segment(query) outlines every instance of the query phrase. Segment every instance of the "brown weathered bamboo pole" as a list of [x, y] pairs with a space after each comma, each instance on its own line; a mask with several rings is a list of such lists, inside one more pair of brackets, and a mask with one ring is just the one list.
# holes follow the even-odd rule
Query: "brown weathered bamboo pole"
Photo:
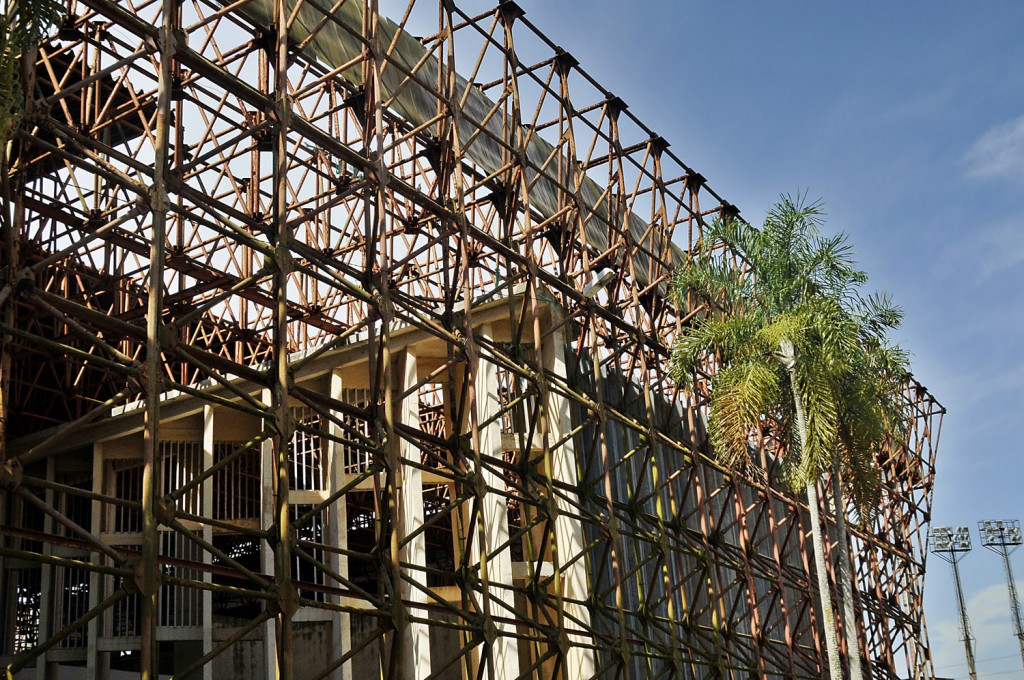
[[[0, 198], [3, 202], [3, 238], [6, 272], [3, 283], [13, 292], [19, 271], [21, 241], [25, 220], [24, 192], [17, 190], [17, 186], [12, 183], [12, 166], [23, 162], [25, 143], [19, 143], [17, 157], [13, 157], [13, 140], [0, 138]], [[10, 383], [12, 364], [12, 337], [5, 333], [0, 339], [0, 464], [7, 462], [6, 446], [8, 418], [10, 407]], [[34, 88], [36, 47], [22, 49], [21, 60], [21, 84], [25, 99], [23, 108], [27, 109]], [[16, 319], [15, 301], [4, 297], [2, 320], [5, 326], [14, 328]], [[4, 24], [8, 34], [5, 38], [5, 42], [14, 43], [10, 22], [16, 20], [11, 18]], [[6, 58], [14, 59], [14, 45], [10, 46], [11, 51]], [[7, 110], [3, 116], [10, 117], [16, 115]], [[21, 177], [17, 177], [19, 184], [25, 180]], [[4, 576], [0, 574], [0, 584]]]
[[[10, 163], [10, 143], [3, 139], [5, 143], [0, 160], [0, 199], [3, 203], [2, 220], [6, 275], [3, 283], [12, 289], [16, 283], [15, 278], [19, 263], [18, 250], [20, 246], [20, 238], [18, 224], [23, 221], [23, 201], [20, 191], [12, 202], [12, 193]], [[13, 338], [9, 333], [4, 333], [0, 339], [0, 464], [6, 463], [7, 424], [10, 394]], [[2, 321], [5, 327], [12, 329], [15, 325], [15, 300], [8, 298], [3, 301]], [[0, 574], [0, 584], [4, 575]]]
[[162, 383], [161, 336], [162, 328], [165, 243], [170, 202], [168, 193], [170, 116], [173, 60], [176, 52], [175, 30], [179, 5], [173, 0], [163, 0], [160, 31], [158, 35], [159, 63], [153, 178], [149, 193], [152, 228], [149, 247], [149, 264], [144, 394], [146, 399], [142, 481], [142, 554], [136, 579], [139, 591], [141, 647], [140, 660], [140, 677], [144, 680], [154, 680], [159, 677], [159, 657], [157, 648], [158, 600], [160, 583], [159, 554], [159, 532], [157, 514], [159, 430], [160, 409], [159, 400]]
[[[520, 667], [521, 676], [555, 675], [565, 666], [565, 638], [557, 631], [560, 622], [574, 649], [595, 649], [601, 674], [625, 667], [679, 668], [676, 652], [694, 676], [711, 668], [735, 675], [753, 668], [751, 659], [732, 651], [729, 637], [699, 621], [702, 611], [717, 621], [753, 626], [728, 629], [739, 647], [765, 650], [764, 658], [791, 667], [795, 678], [821, 677], [816, 668], [822, 653], [812, 630], [819, 607], [804, 597], [813, 595], [813, 567], [803, 555], [806, 542], [798, 514], [808, 509], [790, 495], [758, 479], [747, 487], [720, 482], [721, 468], [702, 454], [655, 430], [640, 401], [621, 394], [585, 395], [559, 375], [538, 374], [530, 359], [514, 353], [529, 346], [550, 348], [553, 332], [545, 328], [544, 306], [529, 294], [552, 295], [565, 302], [568, 334], [579, 334], [565, 361], [585, 363], [588, 345], [599, 385], [618, 379], [618, 387], [659, 385], [657, 361], [663, 358], [670, 323], [677, 321], [676, 332], [703, 310], [683, 302], [674, 316], [659, 311], [659, 268], [665, 265], [655, 245], [668, 243], [671, 210], [650, 218], [643, 237], [630, 240], [629, 226], [609, 217], [603, 206], [640, 213], [638, 202], [652, 192], [662, 192], [661, 170], [649, 171], [651, 155], [643, 155], [652, 142], [630, 138], [651, 133], [543, 35], [535, 35], [526, 18], [516, 18], [517, 54], [510, 37], [503, 44], [499, 16], [519, 13], [514, 2], [471, 18], [453, 2], [439, 3], [439, 34], [420, 40], [438, 60], [436, 86], [427, 95], [437, 97], [436, 115], [428, 122], [390, 115], [388, 108], [403, 101], [397, 93], [410, 93], [431, 78], [427, 51], [415, 63], [403, 62], [404, 55], [368, 48], [377, 27], [364, 31], [340, 25], [337, 12], [326, 12], [317, 27], [342, 28], [346, 37], [358, 34], [367, 50], [344, 65], [312, 60], [298, 45], [291, 45], [294, 117], [286, 126], [295, 145], [298, 140], [319, 147], [316, 180], [329, 188], [332, 176], [348, 174], [330, 167], [330, 160], [355, 165], [364, 175], [332, 197], [317, 184], [315, 199], [310, 197], [304, 158], [292, 156], [290, 167], [291, 218], [286, 226], [296, 229], [294, 242], [279, 250], [280, 220], [272, 220], [279, 206], [264, 200], [281, 173], [269, 178], [260, 169], [258, 146], [246, 140], [257, 135], [271, 142], [282, 120], [274, 114], [279, 90], [264, 76], [258, 88], [240, 78], [236, 67], [255, 49], [265, 64], [275, 51], [275, 17], [263, 17], [252, 27], [249, 12], [255, 5], [235, 2], [208, 14], [188, 28], [192, 48], [178, 44], [187, 93], [193, 86], [199, 103], [218, 123], [196, 136], [181, 114], [173, 127], [180, 143], [200, 139], [198, 149], [175, 143], [176, 161], [171, 167], [183, 172], [183, 186], [172, 186], [182, 205], [170, 207], [192, 226], [170, 234], [175, 248], [167, 275], [178, 277], [177, 286], [164, 297], [163, 312], [188, 289], [180, 286], [197, 266], [212, 274], [194, 288], [193, 305], [183, 314], [174, 308], [174, 325], [194, 336], [197, 346], [161, 344], [167, 364], [175, 364], [180, 376], [209, 375], [219, 386], [208, 392], [168, 380], [160, 386], [210, 405], [266, 420], [266, 430], [280, 435], [276, 451], [284, 451], [292, 425], [266, 404], [282, 405], [286, 397], [273, 399], [269, 388], [284, 385], [275, 371], [276, 352], [270, 370], [257, 370], [252, 362], [266, 357], [279, 295], [273, 298], [278, 263], [291, 264], [288, 250], [296, 257], [288, 281], [294, 286], [288, 312], [292, 349], [306, 348], [316, 334], [319, 342], [329, 339], [301, 360], [308, 369], [345, 366], [368, 349], [361, 341], [335, 354], [345, 340], [372, 324], [368, 371], [374, 396], [373, 407], [344, 415], [370, 422], [372, 439], [355, 432], [323, 437], [374, 457], [374, 466], [346, 483], [332, 485], [328, 495], [283, 533], [271, 516], [276, 508], [274, 493], [266, 493], [267, 520], [260, 529], [177, 510], [174, 517], [214, 529], [268, 540], [349, 589], [332, 589], [329, 595], [361, 600], [356, 607], [297, 598], [299, 607], [358, 612], [370, 607], [382, 626], [354, 648], [338, 649], [337, 667], [363, 649], [370, 655], [394, 639], [395, 622], [425, 622], [423, 608], [396, 602], [400, 583], [428, 592], [424, 578], [451, 575], [401, 559], [397, 576], [387, 550], [394, 541], [395, 517], [383, 501], [393, 497], [401, 508], [400, 477], [385, 480], [379, 466], [387, 446], [397, 444], [397, 437], [419, 446], [429, 462], [447, 466], [444, 478], [460, 489], [443, 513], [424, 523], [423, 528], [437, 529], [441, 519], [455, 520], [455, 508], [468, 508], [476, 491], [458, 469], [469, 470], [473, 460], [460, 441], [425, 435], [399, 418], [385, 417], [385, 400], [400, 414], [396, 372], [387, 378], [381, 372], [393, 361], [380, 361], [385, 352], [396, 357], [406, 341], [401, 326], [411, 325], [429, 335], [433, 348], [447, 344], [448, 364], [437, 370], [450, 376], [450, 392], [457, 392], [455, 363], [461, 364], [463, 340], [458, 330], [470, 326], [477, 365], [507, 373], [518, 396], [501, 400], [498, 409], [476, 414], [478, 430], [536, 398], [542, 401], [528, 430], [517, 433], [520, 450], [525, 452], [540, 442], [541, 458], [551, 457], [555, 473], [544, 478], [535, 449], [531, 459], [505, 462], [486, 448], [476, 469], [499, 472], [485, 485], [493, 500], [519, 502], [525, 515], [521, 526], [486, 549], [489, 584], [461, 579], [456, 605], [444, 608], [458, 623], [429, 623], [464, 636], [436, 673], [470, 658], [486, 655], [493, 626], [518, 625], [523, 633], [498, 632], [498, 638], [517, 639], [521, 649], [534, 650]], [[1, 324], [18, 349], [69, 355], [68, 366], [85, 368], [73, 379], [69, 418], [76, 425], [27, 455], [27, 461], [67, 449], [71, 433], [78, 434], [89, 418], [81, 418], [82, 409], [104, 403], [107, 385], [134, 387], [134, 380], [147, 381], [149, 375], [129, 362], [114, 362], [102, 342], [128, 356], [143, 358], [146, 329], [130, 321], [140, 315], [124, 306], [144, 285], [147, 226], [134, 223], [140, 203], [150, 210], [146, 187], [154, 174], [147, 162], [133, 157], [128, 144], [111, 142], [110, 131], [142, 132], [136, 148], [146, 148], [157, 129], [150, 108], [154, 92], [140, 92], [140, 97], [116, 112], [110, 102], [95, 101], [105, 90], [108, 75], [122, 88], [132, 73], [156, 76], [157, 59], [136, 58], [152, 52], [161, 30], [148, 22], [161, 3], [130, 6], [112, 0], [83, 0], [119, 36], [113, 43], [84, 43], [72, 37], [59, 46], [62, 55], [85, 51], [80, 72], [76, 67], [61, 81], [63, 65], [47, 47], [55, 92], [36, 108], [37, 114], [57, 105], [69, 120], [38, 122], [45, 140], [33, 142], [25, 132], [18, 138], [44, 163], [28, 168], [26, 199], [28, 227], [21, 238], [39, 236], [44, 247], [56, 249], [32, 267], [41, 299], [59, 313], [43, 311], [39, 318], [57, 322], [65, 315], [74, 331], [62, 338], [47, 338], [18, 312], [17, 324]], [[375, 556], [365, 555], [360, 547], [345, 554], [371, 560], [382, 589], [373, 596], [340, 580], [341, 574], [303, 552], [302, 546], [330, 552], [330, 547], [293, 539], [296, 528], [327, 508], [353, 500], [347, 495], [375, 475], [379, 491], [387, 492], [374, 510], [381, 528]], [[914, 550], [888, 543], [884, 536], [865, 537], [855, 526], [849, 532], [857, 537], [854, 547], [876, 560], [861, 567], [862, 579], [875, 578], [897, 565], [896, 578], [869, 586], [880, 601], [898, 595], [901, 606], [910, 614], [893, 621], [892, 636], [869, 630], [865, 648], [879, 669], [898, 663], [901, 652], [914, 650], [911, 677], [923, 677], [919, 667], [927, 665], [927, 638], [912, 613], [920, 610], [920, 565], [915, 561]], [[504, 318], [488, 343], [481, 331], [485, 314], [490, 321], [495, 315], [474, 310], [471, 321], [461, 315], [461, 305], [492, 293], [489, 285], [497, 276], [508, 276], [498, 284], [509, 293], [507, 321], [516, 347], [509, 353], [499, 344], [507, 338]], [[557, 456], [571, 449], [572, 438], [591, 429], [604, 430], [611, 460], [600, 460], [600, 437], [579, 457], [591, 468], [581, 475], [586, 487], [574, 503], [568, 478], [557, 473]], [[590, 630], [569, 612], [582, 599], [573, 597], [567, 583], [541, 573], [550, 566], [563, 577], [578, 565], [590, 567], [596, 581], [591, 603], [595, 624]], [[925, 487], [914, 488], [884, 512], [894, 535], [911, 536], [931, 500]], [[115, 304], [107, 309], [96, 295], [79, 299], [79, 304], [52, 299], [77, 293], [75, 277], [89, 282], [90, 260], [107, 276], [128, 272], [122, 280], [134, 290], [107, 289]], [[668, 171], [667, 187], [686, 185], [675, 212], [690, 210], [686, 221], [693, 230], [702, 213], [695, 197], [703, 179], [680, 166]], [[617, 266], [621, 272], [616, 290], [606, 305], [589, 303], [577, 292], [596, 270]], [[281, 602], [279, 590], [261, 592], [164, 576], [163, 584], [269, 600], [268, 612], [274, 618]], [[523, 540], [528, 579], [502, 582], [494, 578], [498, 564], [494, 557]], [[760, 586], [749, 567], [774, 549], [770, 570], [777, 568], [781, 585], [796, 586], [755, 602]], [[540, 120], [551, 107], [546, 68], [561, 69], [566, 126]], [[461, 69], [463, 79], [455, 79], [454, 54], [459, 35], [482, 37], [477, 68]], [[88, 550], [86, 542], [5, 525], [4, 532], [12, 540], [42, 541], [49, 546]], [[286, 384], [280, 392], [330, 418], [324, 411], [338, 407], [313, 395], [317, 387]], [[666, 580], [662, 596], [649, 589], [663, 563], [664, 540], [675, 548], [679, 573]], [[750, 528], [733, 521], [745, 499], [741, 492], [762, 491], [776, 508], [744, 510], [751, 519]], [[740, 547], [751, 550], [740, 559], [705, 541], [738, 529]], [[599, 187], [601, 210], [596, 210], [582, 178], [609, 170], [608, 187]], [[578, 548], [558, 534], [558, 522], [581, 522], [586, 541]], [[464, 417], [467, 398], [474, 390], [477, 401], [489, 395], [468, 380], [465, 392], [444, 405]], [[560, 431], [555, 405], [564, 397], [580, 425]], [[17, 297], [22, 279], [0, 288], [0, 307], [8, 296], [20, 305], [33, 304], [35, 296]], [[673, 460], [667, 477], [653, 467], [651, 449], [659, 444]], [[474, 148], [490, 146], [498, 149], [495, 168], [476, 163]], [[102, 29], [79, 16], [72, 23], [88, 40], [99, 40]], [[242, 36], [238, 46], [219, 54], [223, 25]], [[93, 208], [100, 216], [80, 226], [74, 191], [81, 190], [83, 209]], [[663, 494], [681, 502], [671, 525], [658, 505]], [[16, 384], [13, 396], [53, 393], [45, 384]], [[531, 196], [539, 207], [546, 187], [558, 194], [556, 213], [531, 205]], [[315, 220], [322, 233], [317, 242], [302, 243], [303, 223]], [[235, 577], [245, 571], [222, 559], [208, 573]], [[476, 111], [466, 105], [471, 95], [481, 89], [494, 105]], [[61, 565], [54, 556], [22, 554], [17, 559], [78, 569], [74, 564]], [[403, 467], [431, 472], [429, 463], [391, 458], [393, 470]], [[329, 124], [315, 101], [322, 86], [331, 96]], [[555, 144], [543, 163], [529, 153], [534, 142]], [[341, 301], [322, 309], [298, 300], [303, 296]], [[55, 483], [23, 480], [27, 488], [40, 487], [74, 495]], [[679, 620], [672, 617], [669, 587], [682, 598]], [[743, 608], [765, 607], [764, 621], [782, 623], [761, 629], [757, 628], [757, 613]], [[91, 500], [127, 508], [97, 487]], [[267, 480], [277, 478], [272, 445], [267, 446]], [[164, 556], [161, 564], [200, 571], [202, 567]], [[510, 482], [508, 492], [503, 494], [500, 471], [508, 469], [521, 477]], [[237, 167], [252, 153], [255, 161], [247, 177], [238, 177]], [[41, 200], [52, 187], [62, 194], [47, 211]], [[213, 321], [216, 339], [204, 350], [202, 332]], [[249, 394], [250, 385], [267, 386], [269, 395], [259, 400]], [[530, 309], [541, 323], [540, 339], [535, 324], [532, 345], [529, 339]], [[410, 76], [398, 89], [388, 78], [382, 89], [379, 76]], [[768, 549], [757, 522], [768, 522], [773, 533]], [[516, 607], [513, 615], [499, 596], [515, 592]], [[37, 172], [55, 164], [62, 169], [39, 182]], [[208, 194], [199, 186], [216, 173], [221, 178]], [[253, 273], [261, 255], [271, 264], [265, 268], [266, 277]], [[274, 644], [274, 622], [257, 625]], [[99, 620], [93, 620], [89, 637], [93, 650], [98, 636]], [[320, 34], [314, 29], [302, 42], [313, 49]], [[606, 116], [621, 115], [623, 137]], [[380, 23], [382, 41], [401, 47]], [[467, 672], [492, 670], [473, 661], [466, 663]], [[525, 303], [512, 283], [527, 281]], [[695, 564], [685, 564], [691, 550], [699, 550], [702, 558]], [[398, 674], [382, 652], [384, 675]], [[619, 436], [640, 438], [616, 451]], [[487, 68], [504, 68], [503, 76], [491, 81]], [[351, 76], [362, 65], [370, 75], [362, 81]], [[376, 7], [368, 8], [365, 27], [376, 21]], [[294, 363], [289, 382], [306, 378]], [[697, 432], [700, 424], [690, 408], [690, 432]], [[331, 221], [351, 210], [350, 225]], [[91, 187], [78, 187], [76, 176], [89, 176]], [[241, 13], [248, 15], [241, 23], [220, 20]], [[575, 135], [578, 134], [584, 158], [576, 160]], [[258, 339], [240, 338], [239, 329], [260, 334]], [[602, 474], [616, 494], [612, 498], [601, 485]], [[541, 99], [532, 120], [528, 117], [538, 91]], [[468, 524], [480, 524], [480, 502]], [[614, 601], [617, 589], [626, 594], [618, 610]], [[225, 466], [211, 468], [199, 479], [206, 480]], [[90, 380], [101, 373], [110, 382], [98, 385]], [[460, 575], [471, 575], [478, 568], [475, 560]], [[544, 512], [552, 499], [559, 505], [556, 513]], [[412, 541], [398, 532], [400, 550]], [[98, 72], [100, 53], [111, 63]], [[81, 101], [82, 126], [73, 120]], [[640, 184], [625, 187], [622, 169], [632, 185], [634, 175]], [[230, 254], [231, 265], [218, 261], [220, 254]], [[15, 357], [15, 380], [24, 374]], [[415, 391], [401, 391], [401, 400], [414, 397]], [[648, 276], [647, 283], [633, 285], [637, 276]], [[240, 107], [256, 121], [241, 120]], [[237, 346], [216, 346], [221, 337]], [[281, 556], [264, 548], [268, 561]], [[660, 401], [652, 400], [660, 424]], [[300, 101], [309, 120], [297, 115]], [[266, 574], [273, 574], [273, 564], [261, 565]], [[555, 516], [555, 542], [548, 516]], [[694, 397], [694, 408], [701, 408], [702, 396]], [[490, 604], [489, 622], [480, 614]], [[138, 559], [133, 549], [124, 551], [130, 559]], [[578, 96], [570, 104], [568, 87]], [[365, 230], [357, 222], [368, 214]], [[385, 309], [387, 330], [379, 322]], [[427, 292], [421, 300], [415, 296], [421, 288]], [[594, 640], [580, 645], [574, 637]], [[723, 584], [736, 596], [727, 598]]]
[[298, 608], [298, 595], [292, 580], [292, 533], [289, 500], [289, 443], [292, 430], [288, 402], [289, 377], [288, 368], [288, 279], [293, 267], [290, 247], [292, 234], [288, 221], [288, 185], [287, 180], [288, 158], [288, 134], [291, 117], [291, 105], [288, 93], [288, 43], [287, 26], [288, 8], [285, 0], [274, 0], [274, 11], [277, 30], [273, 45], [274, 73], [273, 113], [276, 119], [273, 153], [273, 217], [275, 266], [273, 294], [274, 302], [272, 327], [273, 365], [272, 406], [275, 434], [272, 440], [275, 463], [274, 525], [270, 538], [273, 547], [277, 594], [276, 633], [278, 676], [282, 680], [292, 680], [294, 672], [292, 617]]
[[23, 487], [15, 487], [14, 493], [22, 497], [25, 502], [36, 507], [44, 513], [52, 518], [59, 524], [72, 532], [76, 533], [117, 564], [123, 563], [124, 558], [118, 551], [104, 543], [98, 538], [66, 517], [45, 501]]

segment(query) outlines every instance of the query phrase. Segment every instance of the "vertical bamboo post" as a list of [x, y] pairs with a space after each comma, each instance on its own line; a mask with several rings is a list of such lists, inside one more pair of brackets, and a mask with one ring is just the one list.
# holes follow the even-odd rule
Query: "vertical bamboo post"
[[158, 603], [160, 576], [158, 561], [159, 551], [159, 532], [156, 506], [160, 408], [159, 401], [162, 379], [161, 343], [165, 244], [169, 203], [168, 198], [170, 114], [173, 60], [176, 52], [175, 22], [177, 15], [177, 0], [163, 0], [158, 44], [159, 52], [159, 66], [153, 177], [149, 198], [152, 217], [152, 228], [149, 252], [149, 269], [146, 344], [146, 359], [144, 367], [145, 420], [142, 483], [142, 554], [137, 577], [141, 609], [141, 638], [140, 675], [143, 680], [156, 680], [159, 676], [157, 645]]
[[275, 36], [273, 113], [276, 120], [273, 153], [273, 215], [275, 272], [274, 276], [272, 337], [273, 349], [272, 407], [274, 422], [273, 450], [275, 455], [274, 556], [277, 590], [276, 639], [278, 675], [283, 680], [293, 680], [293, 647], [292, 618], [298, 607], [297, 594], [292, 579], [292, 533], [289, 502], [289, 444], [291, 429], [288, 401], [289, 378], [288, 369], [288, 320], [287, 311], [288, 281], [291, 270], [291, 230], [287, 218], [288, 131], [291, 113], [288, 92], [288, 49], [287, 26], [288, 14], [286, 0], [275, 0], [274, 7], [277, 32]]

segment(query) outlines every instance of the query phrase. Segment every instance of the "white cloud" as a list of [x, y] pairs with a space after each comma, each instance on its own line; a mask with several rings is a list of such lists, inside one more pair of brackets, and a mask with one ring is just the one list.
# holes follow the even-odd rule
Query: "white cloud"
[[975, 141], [967, 152], [965, 158], [969, 166], [968, 175], [982, 179], [1004, 179], [1024, 183], [1024, 115], [1008, 122], [994, 126]]
[[[943, 247], [935, 263], [936, 272], [945, 272], [972, 286], [997, 284], [1014, 289], [1019, 285], [1003, 277], [1024, 275], [1024, 213], [1019, 213], [993, 222], [984, 222], [974, 225], [969, 235], [959, 238]], [[1024, 156], [1022, 156], [1022, 174], [1024, 171]], [[1024, 173], [1020, 179], [1024, 184]]]
[[[967, 607], [972, 632], [975, 639], [974, 651], [979, 674], [999, 672], [1006, 667], [1014, 668], [1019, 667], [1020, 659], [1016, 653], [1017, 647], [1013, 632], [1009, 609], [1007, 587], [1004, 583], [989, 586], [969, 597]], [[928, 623], [937, 677], [967, 677], [964, 649], [957, 620], [944, 618]], [[1019, 593], [1024, 591], [1024, 581], [1014, 579]]]
[[[1024, 262], [1024, 232], [1021, 228], [1024, 218], [1020, 218], [996, 228], [981, 229], [976, 248], [974, 265], [978, 283], [989, 283], [992, 278], [1018, 267]], [[1024, 173], [1020, 177], [1024, 183]], [[1024, 171], [1024, 163], [1021, 170]]]

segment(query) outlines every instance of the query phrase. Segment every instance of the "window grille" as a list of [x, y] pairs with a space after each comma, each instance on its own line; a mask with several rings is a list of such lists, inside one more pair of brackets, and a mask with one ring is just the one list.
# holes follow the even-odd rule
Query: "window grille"
[[[370, 453], [358, 445], [346, 443], [341, 446], [344, 468], [344, 472], [348, 474], [359, 474], [367, 470], [372, 462]], [[369, 389], [342, 389], [341, 401], [360, 408], [366, 408], [369, 402]], [[341, 414], [341, 418], [348, 428], [368, 438], [370, 433], [369, 423], [364, 419], [348, 414]], [[341, 437], [346, 440], [353, 440], [352, 434], [342, 430]]]
[[[160, 488], [163, 493], [183, 487], [197, 476], [202, 468], [202, 446], [200, 441], [178, 441], [169, 440], [160, 442], [160, 462], [158, 467], [161, 473]], [[142, 497], [142, 483], [143, 463], [140, 458], [121, 460], [113, 460], [111, 464], [115, 496], [120, 499], [140, 502]], [[142, 531], [141, 513], [136, 509], [117, 505], [114, 515], [114, 533], [137, 533]], [[187, 512], [197, 515], [201, 514], [201, 487], [196, 487], [179, 500], [177, 506]]]
[[[235, 561], [255, 572], [261, 571], [261, 540], [248, 536], [217, 533], [213, 538], [214, 545]], [[257, 598], [228, 590], [216, 590], [212, 596], [213, 616], [234, 619], [248, 620], [257, 616], [262, 609], [263, 603]], [[251, 588], [253, 584], [247, 578], [231, 576], [215, 573], [212, 580], [215, 584], [233, 586], [240, 588]], [[226, 564], [218, 557], [214, 556], [211, 561], [214, 566]]]
[[[165, 494], [173, 490], [182, 488], [198, 476], [202, 467], [202, 444], [198, 441], [161, 441], [160, 447], [163, 475], [161, 487]], [[201, 515], [201, 486], [196, 486], [178, 500], [177, 507], [186, 512], [196, 515]]]
[[30, 650], [38, 644], [40, 623], [39, 618], [41, 603], [41, 570], [37, 567], [11, 569], [7, 571], [9, 581], [8, 592], [14, 596], [7, 601], [13, 601], [14, 605], [11, 612], [13, 633], [11, 653], [17, 654]]
[[[261, 461], [259, 446], [251, 446], [217, 472], [213, 478], [213, 515], [215, 519], [229, 520], [234, 519], [257, 519], [260, 515], [261, 473]], [[245, 442], [226, 442], [214, 442], [214, 460], [217, 464], [238, 450]]]
[[[297, 582], [325, 586], [325, 575], [323, 570], [297, 554], [293, 558], [293, 571], [292, 576]], [[297, 540], [320, 544], [324, 543], [324, 531], [326, 524], [326, 512], [320, 512], [315, 515], [303, 525], [296, 527]], [[319, 601], [325, 601], [325, 593], [320, 590], [307, 589], [300, 586], [298, 590], [299, 596]], [[324, 563], [325, 556], [322, 548], [301, 545], [301, 549], [319, 563]], [[290, 505], [291, 520], [295, 521], [310, 511], [313, 505]]]
[[[73, 567], [57, 567], [54, 572], [55, 582], [55, 591], [57, 595], [56, 630], [60, 630], [66, 627], [87, 613], [89, 609], [89, 572], [83, 568]], [[59, 648], [85, 648], [87, 643], [87, 627], [82, 627], [59, 643]]]
[[[8, 519], [13, 526], [42, 535], [44, 528], [45, 515], [42, 510], [24, 498], [14, 497], [11, 504]], [[12, 548], [30, 552], [42, 552], [42, 542], [34, 539], [27, 538], [12, 538], [10, 544]], [[42, 492], [36, 492], [35, 496], [39, 497]]]
[[[159, 601], [160, 626], [174, 627], [202, 626], [202, 590], [175, 584], [165, 584], [160, 588]], [[161, 532], [161, 555], [177, 561], [199, 563], [202, 559], [202, 551], [197, 544], [177, 532]], [[163, 564], [162, 569], [163, 575], [201, 581], [202, 575], [198, 569], [186, 567], [179, 564]]]
[[[56, 505], [61, 512], [79, 526], [87, 529], [91, 527], [92, 511], [92, 504], [91, 500], [75, 493], [58, 492], [56, 500]], [[92, 476], [88, 473], [58, 473], [56, 479], [60, 483], [86, 491], [92, 491]], [[77, 533], [62, 525], [57, 525], [57, 530], [62, 536], [78, 538]]]
[[[138, 459], [116, 460], [112, 462], [112, 470], [115, 496], [119, 499], [133, 501], [141, 501], [142, 474], [142, 461]], [[136, 533], [142, 531], [142, 518], [139, 510], [120, 505], [116, 505], [114, 513], [114, 532], [121, 533]]]
[[378, 503], [373, 491], [350, 491], [343, 499], [346, 504], [348, 528], [347, 534], [348, 560], [348, 576], [351, 582], [370, 593], [378, 593], [380, 589], [379, 575], [371, 555], [378, 544], [376, 510]]
[[294, 490], [314, 491], [323, 489], [324, 468], [323, 463], [323, 439], [319, 432], [324, 424], [320, 415], [308, 407], [294, 407], [290, 412], [296, 425], [289, 443], [289, 455], [291, 471], [290, 488]]

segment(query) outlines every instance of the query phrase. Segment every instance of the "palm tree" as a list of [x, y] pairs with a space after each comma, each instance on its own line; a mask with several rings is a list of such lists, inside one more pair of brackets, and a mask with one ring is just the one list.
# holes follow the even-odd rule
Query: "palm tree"
[[887, 333], [901, 323], [902, 313], [887, 296], [861, 295], [867, 276], [855, 268], [845, 236], [823, 237], [820, 232], [823, 213], [820, 203], [807, 203], [802, 196], [783, 196], [768, 214], [760, 231], [737, 219], [720, 220], [709, 226], [673, 279], [673, 291], [679, 301], [704, 302], [710, 311], [682, 330], [673, 348], [672, 369], [675, 379], [691, 389], [697, 373], [710, 369], [709, 434], [718, 457], [730, 466], [747, 462], [753, 439], [763, 426], [771, 426], [790, 449], [784, 460], [785, 474], [794, 490], [806, 489], [830, 676], [838, 680], [842, 675], [819, 513], [818, 482], [829, 473], [833, 475], [832, 501], [839, 542], [839, 573], [852, 680], [860, 680], [862, 673], [852, 595], [849, 549], [846, 538], [846, 496], [853, 502], [859, 522], [869, 522], [880, 484], [874, 456], [882, 447], [903, 441], [909, 416], [900, 389], [908, 375], [906, 352], [887, 342]]
[[59, 0], [9, 0], [0, 3], [0, 148], [6, 157], [9, 153], [8, 144], [12, 138], [25, 106], [25, 98], [22, 86], [22, 74], [19, 69], [24, 54], [29, 54], [34, 61], [34, 50], [49, 36], [60, 21], [66, 11], [66, 5]]
[[[11, 168], [15, 166], [13, 139], [26, 107], [26, 97], [22, 82], [27, 82], [31, 92], [32, 72], [35, 61], [35, 50], [57, 25], [65, 12], [65, 4], [60, 0], [0, 0], [0, 228], [7, 278], [0, 285], [12, 282], [18, 271], [18, 236], [13, 216], [14, 204], [11, 176]], [[11, 356], [6, 336], [0, 339], [0, 445], [0, 459], [4, 458]], [[2, 317], [5, 325], [14, 326], [14, 305], [7, 304]]]

